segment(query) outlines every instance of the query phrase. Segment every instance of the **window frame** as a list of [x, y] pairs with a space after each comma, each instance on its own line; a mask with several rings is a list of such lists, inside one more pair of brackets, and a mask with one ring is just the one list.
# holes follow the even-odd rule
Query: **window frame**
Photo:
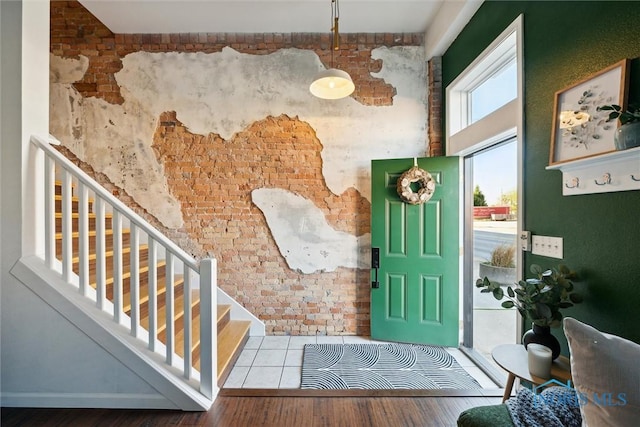
[[[445, 125], [446, 147], [446, 154], [463, 156], [487, 147], [513, 136], [520, 136], [522, 127], [523, 69], [524, 64], [522, 42], [523, 15], [520, 15], [446, 88], [446, 121]], [[470, 100], [471, 92], [485, 81], [495, 75], [514, 58], [516, 58], [517, 92], [516, 98], [495, 110], [476, 122], [471, 123], [471, 111]]]

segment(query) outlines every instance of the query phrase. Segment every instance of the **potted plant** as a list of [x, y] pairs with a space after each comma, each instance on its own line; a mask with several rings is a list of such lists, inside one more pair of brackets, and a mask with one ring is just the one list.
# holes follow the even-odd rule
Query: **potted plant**
[[514, 245], [503, 244], [494, 248], [491, 254], [490, 260], [479, 264], [479, 273], [480, 277], [488, 277], [491, 282], [504, 286], [506, 286], [514, 283], [516, 279], [515, 258], [515, 253], [516, 249]]
[[512, 286], [508, 286], [506, 294], [500, 285], [491, 281], [486, 277], [477, 280], [476, 287], [481, 288], [481, 292], [492, 293], [497, 300], [508, 299], [501, 304], [505, 308], [517, 308], [522, 316], [532, 322], [532, 330], [526, 332], [523, 337], [523, 343], [525, 347], [532, 342], [540, 343], [550, 348], [554, 359], [560, 354], [560, 346], [558, 341], [550, 332], [550, 328], [560, 326], [563, 318], [561, 311], [583, 301], [581, 294], [575, 291], [572, 279], [576, 279], [576, 274], [564, 265], [560, 265], [556, 268], [544, 270], [538, 265], [532, 264], [531, 271], [536, 277], [517, 282]]
[[614, 141], [617, 150], [622, 150], [634, 147], [640, 146], [640, 105], [630, 106], [625, 110], [619, 105], [612, 104], [598, 107], [598, 110], [610, 111], [607, 121], [618, 120], [620, 125], [615, 134]]

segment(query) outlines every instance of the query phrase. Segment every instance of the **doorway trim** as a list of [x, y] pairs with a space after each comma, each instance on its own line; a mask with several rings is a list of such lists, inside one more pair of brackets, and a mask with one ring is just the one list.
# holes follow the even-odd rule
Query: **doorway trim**
[[[473, 275], [473, 247], [472, 243], [473, 223], [472, 208], [473, 202], [472, 165], [471, 155], [487, 148], [514, 138], [517, 142], [517, 190], [518, 196], [517, 235], [521, 234], [524, 222], [523, 173], [524, 163], [524, 90], [523, 15], [519, 15], [450, 85], [446, 89], [446, 156], [464, 156], [464, 206], [462, 266], [461, 277], [463, 282], [462, 293], [463, 336], [461, 349], [479, 365], [491, 377], [493, 369], [485, 369], [488, 364], [483, 362], [484, 358], [473, 349], [473, 294], [475, 279]], [[468, 101], [469, 93], [482, 81], [499, 71], [504, 63], [515, 55], [517, 67], [517, 97], [476, 122], [471, 123]], [[517, 279], [523, 278], [523, 255], [518, 251]], [[518, 336], [522, 334], [522, 322], [518, 322], [516, 328]]]

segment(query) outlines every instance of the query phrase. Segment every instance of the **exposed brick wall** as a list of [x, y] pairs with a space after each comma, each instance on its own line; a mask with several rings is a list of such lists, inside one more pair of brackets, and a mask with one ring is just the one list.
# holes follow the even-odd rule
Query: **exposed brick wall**
[[428, 130], [429, 152], [429, 157], [435, 157], [444, 155], [442, 143], [442, 99], [443, 95], [442, 80], [442, 57], [433, 57], [428, 62]]
[[[251, 190], [263, 187], [277, 187], [296, 193], [314, 202], [334, 228], [356, 235], [361, 235], [370, 231], [370, 203], [353, 189], [337, 196], [328, 190], [322, 174], [321, 144], [309, 124], [288, 116], [268, 117], [253, 124], [227, 141], [214, 134], [204, 136], [190, 133], [176, 118], [175, 112], [166, 112], [159, 117], [153, 145], [159, 162], [163, 165], [171, 193], [180, 201], [185, 224], [180, 230], [162, 230], [196, 256], [215, 256], [219, 261], [218, 281], [222, 288], [267, 324], [267, 334], [311, 335], [316, 334], [369, 334], [369, 271], [343, 268], [328, 273], [302, 274], [290, 270], [280, 254], [262, 213], [251, 201]], [[88, 56], [90, 62], [86, 76], [74, 86], [86, 97], [95, 96], [115, 104], [124, 102], [113, 74], [122, 69], [121, 58], [135, 51], [170, 52], [217, 52], [227, 45], [242, 53], [267, 54], [282, 48], [313, 49], [327, 66], [330, 62], [329, 34], [173, 34], [129, 35], [113, 34], [76, 1], [51, 2], [51, 53], [64, 57]], [[379, 46], [422, 45], [422, 34], [342, 34], [341, 50], [335, 59], [335, 66], [350, 72], [356, 86], [355, 99], [366, 105], [390, 105], [395, 88], [369, 74], [380, 69], [381, 61], [371, 60], [371, 50]], [[121, 189], [113, 188], [124, 200], [129, 198]], [[100, 182], [113, 187], [103, 175]]]

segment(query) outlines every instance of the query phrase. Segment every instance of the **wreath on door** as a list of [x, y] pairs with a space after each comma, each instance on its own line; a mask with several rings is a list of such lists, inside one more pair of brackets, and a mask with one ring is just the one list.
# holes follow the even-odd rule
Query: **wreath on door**
[[[405, 202], [414, 205], [422, 204], [428, 201], [434, 193], [436, 184], [430, 173], [422, 169], [415, 165], [400, 176], [397, 181], [397, 192], [400, 198]], [[418, 183], [418, 188], [416, 192], [412, 189], [411, 184]]]

